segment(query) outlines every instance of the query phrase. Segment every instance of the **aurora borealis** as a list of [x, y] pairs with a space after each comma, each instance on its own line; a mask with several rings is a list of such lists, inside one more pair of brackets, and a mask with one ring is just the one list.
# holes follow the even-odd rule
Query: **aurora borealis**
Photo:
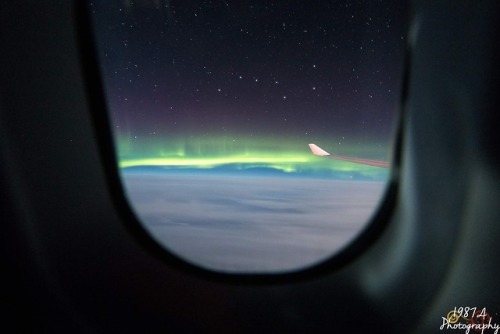
[[388, 160], [400, 92], [402, 64], [404, 4], [396, 1], [261, 1], [138, 1], [92, 1], [91, 8], [93, 12], [98, 48], [119, 163], [122, 168], [154, 166], [170, 169], [229, 169], [236, 171], [271, 169], [287, 174], [335, 178], [384, 180], [388, 173], [375, 168], [311, 156], [307, 144], [313, 142], [333, 153], [375, 159]]
[[[244, 172], [269, 169], [276, 171], [272, 175], [320, 177], [347, 179], [364, 179], [381, 180], [387, 178], [387, 170], [347, 162], [325, 159], [312, 155], [308, 148], [300, 147], [301, 143], [297, 139], [295, 151], [291, 149], [293, 140], [274, 143], [272, 151], [266, 146], [267, 140], [263, 139], [250, 141], [250, 143], [227, 142], [222, 138], [217, 140], [208, 140], [198, 143], [170, 143], [176, 150], [169, 150], [162, 148], [161, 143], [154, 145], [146, 145], [141, 149], [131, 149], [126, 142], [121, 144], [124, 155], [120, 160], [120, 167], [125, 168], [146, 166], [167, 167], [170, 171], [174, 168], [181, 170], [191, 170], [196, 169], [205, 170], [209, 169], [228, 172]], [[130, 152], [142, 151], [143, 153], [134, 157]], [[370, 151], [370, 147], [364, 147], [364, 152]], [[137, 140], [131, 143], [138, 145]], [[151, 152], [146, 151], [151, 148]]]

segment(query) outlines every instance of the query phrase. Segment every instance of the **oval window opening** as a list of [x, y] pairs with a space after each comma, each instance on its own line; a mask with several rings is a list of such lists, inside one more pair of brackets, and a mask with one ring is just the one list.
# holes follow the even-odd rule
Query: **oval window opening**
[[189, 262], [208, 269], [232, 273], [277, 273], [305, 268], [323, 261], [349, 245], [366, 227], [383, 197], [390, 171], [390, 156], [401, 88], [406, 1], [243, 1], [144, 1], [92, 1], [90, 5], [120, 173], [129, 204], [146, 231], [168, 250]]

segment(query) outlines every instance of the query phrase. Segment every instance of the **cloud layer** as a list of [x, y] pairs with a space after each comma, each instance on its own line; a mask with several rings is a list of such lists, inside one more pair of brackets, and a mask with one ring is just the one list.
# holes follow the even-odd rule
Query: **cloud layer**
[[133, 209], [153, 238], [177, 255], [190, 262], [206, 268], [231, 272], [277, 272], [298, 269], [314, 264], [329, 257], [352, 241], [366, 225], [378, 205], [386, 184], [379, 182], [325, 180], [301, 178], [275, 178], [258, 176], [202, 175], [128, 174], [124, 172], [123, 177], [127, 195]]

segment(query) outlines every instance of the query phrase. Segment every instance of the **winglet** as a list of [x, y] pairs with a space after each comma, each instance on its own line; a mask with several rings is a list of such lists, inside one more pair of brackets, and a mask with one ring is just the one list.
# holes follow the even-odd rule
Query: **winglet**
[[384, 168], [388, 168], [389, 164], [387, 161], [358, 158], [345, 156], [336, 155], [332, 155], [319, 147], [312, 143], [308, 144], [310, 149], [314, 155], [326, 157], [333, 159], [346, 161], [361, 164], [378, 167]]
[[319, 156], [330, 156], [330, 153], [327, 152], [316, 145], [312, 143], [308, 144], [308, 145], [313, 154]]

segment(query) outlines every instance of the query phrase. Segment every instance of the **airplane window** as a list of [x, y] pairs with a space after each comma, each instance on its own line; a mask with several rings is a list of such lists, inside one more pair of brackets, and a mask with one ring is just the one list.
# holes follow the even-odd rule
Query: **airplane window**
[[129, 204], [146, 231], [165, 248], [188, 262], [208, 269], [231, 273], [277, 273], [301, 269], [317, 264], [344, 249], [365, 230], [383, 197], [389, 176], [392, 144], [401, 87], [406, 2], [377, 0], [302, 1], [144, 0], [107, 1], [95, 0], [90, 5], [120, 175]]

